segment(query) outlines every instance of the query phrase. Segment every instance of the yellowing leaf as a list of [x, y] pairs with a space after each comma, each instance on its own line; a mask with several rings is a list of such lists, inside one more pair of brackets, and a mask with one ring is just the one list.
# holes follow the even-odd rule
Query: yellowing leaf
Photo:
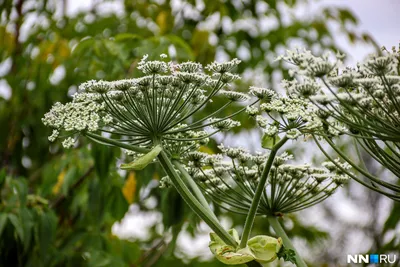
[[213, 150], [206, 146], [200, 146], [199, 151], [202, 152], [209, 154], [214, 154]]
[[153, 177], [154, 180], [160, 180], [160, 176], [158, 172], [154, 172]]
[[66, 175], [66, 171], [65, 169], [58, 175], [57, 179], [57, 183], [53, 186], [52, 191], [53, 194], [58, 194], [64, 181], [65, 173]]
[[126, 181], [122, 189], [122, 192], [126, 200], [129, 204], [133, 204], [135, 195], [137, 182], [136, 179], [135, 172], [130, 172]]
[[156, 19], [156, 22], [159, 27], [160, 31], [160, 34], [162, 34], [166, 32], [168, 24], [167, 26], [167, 22], [168, 14], [166, 11], [161, 11], [158, 15]]

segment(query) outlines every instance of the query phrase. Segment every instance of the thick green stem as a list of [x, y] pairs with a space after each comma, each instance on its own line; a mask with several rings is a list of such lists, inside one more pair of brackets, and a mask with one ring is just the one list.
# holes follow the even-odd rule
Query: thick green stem
[[272, 166], [275, 157], [280, 147], [282, 147], [288, 139], [286, 136], [276, 144], [272, 148], [261, 177], [256, 189], [255, 193], [248, 215], [247, 215], [240, 245], [241, 249], [242, 248], [246, 247], [256, 215], [257, 211], [262, 195], [262, 194], [265, 189], [265, 185], [267, 181], [268, 175]]
[[195, 182], [187, 172], [185, 168], [182, 166], [180, 162], [176, 161], [172, 161], [173, 165], [179, 170], [182, 175], [183, 176], [181, 176], [183, 180], [189, 187], [193, 192], [195, 196], [202, 205], [207, 209], [209, 209], [213, 216], [214, 215], [215, 216], [213, 212], [212, 212], [206, 199], [201, 191]]
[[209, 227], [228, 245], [237, 246], [237, 244], [233, 237], [229, 235], [216, 219], [214, 214], [213, 214], [207, 209], [195, 198], [181, 178], [175, 170], [170, 160], [165, 152], [161, 151], [158, 158], [162, 166], [174, 185], [178, 192], [184, 200], [189, 206], [200, 218], [204, 220]]
[[[207, 201], [199, 188], [187, 172], [185, 168], [177, 161], [172, 161], [173, 165], [181, 172], [182, 176], [181, 176], [186, 184], [190, 187], [200, 203], [209, 211], [211, 216], [212, 216], [217, 220], [216, 216], [215, 215], [211, 210]], [[252, 261], [245, 264], [249, 267], [261, 267], [263, 266], [259, 263], [255, 261]], [[236, 242], [235, 241], [235, 246], [237, 246]]]
[[270, 224], [278, 236], [282, 238], [284, 246], [287, 248], [291, 249], [295, 252], [296, 262], [296, 266], [301, 267], [307, 267], [307, 265], [304, 261], [300, 256], [298, 252], [293, 245], [290, 240], [285, 231], [280, 224], [278, 220], [275, 216], [268, 216], [267, 218]]

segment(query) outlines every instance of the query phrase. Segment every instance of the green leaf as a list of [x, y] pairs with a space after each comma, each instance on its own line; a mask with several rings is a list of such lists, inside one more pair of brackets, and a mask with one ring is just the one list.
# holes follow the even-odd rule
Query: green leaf
[[17, 234], [20, 240], [23, 241], [24, 239], [24, 233], [22, 225], [19, 218], [14, 214], [8, 214], [8, 217], [10, 221], [14, 227]]
[[174, 225], [176, 225], [182, 222], [184, 217], [184, 206], [185, 204], [183, 200], [175, 189], [176, 188], [170, 188], [163, 190], [165, 191], [162, 197], [161, 206], [161, 210], [163, 214], [163, 222], [164, 226], [168, 228]]
[[114, 37], [115, 41], [120, 42], [128, 40], [131, 40], [142, 39], [142, 37], [140, 35], [128, 33], [120, 33], [122, 34], [118, 34]]
[[20, 222], [22, 222], [23, 233], [23, 237], [22, 241], [25, 252], [28, 248], [31, 241], [32, 236], [32, 232], [34, 224], [34, 218], [32, 214], [32, 211], [25, 207], [24, 207], [22, 208], [21, 208], [19, 213], [20, 215]]
[[296, 256], [295, 251], [291, 249], [286, 249], [283, 245], [280, 250], [277, 254], [278, 258], [281, 259], [281, 257], [284, 261], [288, 261], [294, 264], [296, 264]]
[[77, 169], [74, 165], [67, 170], [67, 171], [63, 179], [61, 188], [62, 192], [64, 195], [68, 195], [69, 190], [74, 181], [77, 177]]
[[383, 230], [384, 232], [388, 232], [386, 231], [394, 229], [400, 224], [400, 212], [397, 211], [400, 210], [400, 204], [398, 203], [394, 203], [392, 210], [384, 225]]
[[123, 218], [127, 211], [129, 207], [129, 205], [122, 192], [120, 188], [114, 186], [110, 193], [108, 197], [111, 201], [109, 202], [110, 204], [109, 210], [114, 219], [118, 220], [119, 221]]
[[113, 149], [96, 143], [93, 143], [93, 145], [91, 151], [92, 157], [94, 158], [95, 162], [95, 166], [96, 172], [100, 180], [105, 180], [109, 175], [110, 164], [113, 162], [114, 156]]
[[76, 55], [83, 54], [89, 50], [89, 48], [91, 48], [95, 42], [95, 41], [96, 40], [91, 37], [85, 37], [74, 47], [73, 51], [73, 55]]
[[12, 182], [14, 190], [18, 197], [20, 202], [20, 206], [25, 206], [26, 201], [27, 197], [28, 190], [26, 182], [27, 181], [23, 178], [16, 178], [12, 179]]
[[106, 200], [104, 196], [104, 190], [106, 190], [109, 188], [104, 188], [99, 182], [97, 179], [93, 179], [90, 183], [88, 193], [89, 191], [88, 206], [89, 211], [86, 215], [89, 219], [91, 224], [96, 222], [101, 223], [103, 218], [104, 212], [105, 207], [104, 204]]
[[119, 257], [122, 260], [127, 263], [137, 262], [140, 258], [142, 254], [141, 248], [138, 243], [130, 242], [132, 241], [122, 240], [118, 238], [114, 238], [109, 240], [110, 249], [110, 253], [111, 253], [115, 256]]
[[41, 255], [44, 256], [53, 242], [53, 241], [55, 237], [56, 230], [57, 218], [55, 214], [51, 212], [46, 212], [48, 213], [43, 213], [40, 215], [39, 224], [38, 239], [39, 237], [40, 251]]
[[126, 164], [121, 164], [120, 168], [126, 170], [142, 170], [156, 158], [162, 150], [162, 146], [158, 145], [155, 147], [149, 152], [143, 156], [130, 163]]
[[0, 172], [0, 189], [1, 189], [6, 179], [6, 170], [4, 167]]
[[262, 138], [262, 147], [266, 149], [272, 149], [274, 145], [278, 142], [279, 142], [280, 138], [278, 135], [271, 136], [264, 134]]
[[8, 214], [7, 213], [3, 213], [1, 214], [0, 215], [0, 238], [1, 236], [3, 231], [7, 223], [7, 218]]

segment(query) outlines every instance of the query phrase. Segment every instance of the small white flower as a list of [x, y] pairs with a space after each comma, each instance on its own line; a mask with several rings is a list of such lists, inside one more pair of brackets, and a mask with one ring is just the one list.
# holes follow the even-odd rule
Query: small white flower
[[272, 90], [264, 88], [257, 87], [251, 86], [250, 89], [250, 94], [255, 96], [260, 99], [269, 101], [276, 96], [276, 93]]
[[75, 143], [75, 140], [71, 137], [69, 137], [65, 139], [62, 143], [63, 147], [68, 149], [69, 148], [73, 147]]
[[231, 91], [223, 90], [222, 89], [219, 93], [219, 94], [224, 96], [228, 98], [230, 100], [236, 102], [245, 101], [249, 100], [249, 96], [243, 93]]
[[297, 129], [291, 129], [286, 132], [286, 136], [290, 139], [297, 139], [301, 134], [301, 132]]
[[212, 124], [212, 127], [222, 131], [226, 131], [231, 129], [231, 128], [240, 126], [241, 125], [240, 122], [229, 119], [222, 120], [217, 118], [213, 118], [209, 119]]
[[246, 113], [250, 115], [250, 116], [254, 116], [258, 114], [259, 113], [259, 109], [255, 107], [251, 106], [247, 106], [249, 107], [246, 107]]
[[48, 137], [48, 139], [50, 142], [54, 142], [57, 138], [59, 135], [59, 131], [54, 129], [51, 136]]
[[278, 133], [278, 129], [275, 125], [267, 124], [265, 127], [264, 131], [265, 135], [270, 136], [274, 136]]
[[222, 74], [230, 71], [234, 68], [241, 62], [240, 60], [235, 58], [235, 59], [232, 60], [228, 62], [218, 63], [219, 62], [214, 62], [206, 66], [205, 69], [209, 71], [218, 73]]

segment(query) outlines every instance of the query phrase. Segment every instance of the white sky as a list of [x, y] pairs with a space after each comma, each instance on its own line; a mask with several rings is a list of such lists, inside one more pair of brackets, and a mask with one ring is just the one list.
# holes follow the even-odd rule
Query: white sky
[[[346, 7], [353, 11], [353, 12], [359, 20], [359, 29], [366, 32], [370, 33], [381, 46], [385, 46], [389, 49], [393, 46], [398, 46], [400, 39], [400, 18], [399, 14], [400, 8], [400, 0], [322, 0], [317, 4], [315, 4], [316, 7], [320, 5], [334, 5]], [[361, 61], [368, 53], [373, 52], [362, 45], [351, 46], [346, 43], [345, 40], [341, 39], [340, 45], [346, 48], [347, 52], [352, 56], [354, 61]]]

